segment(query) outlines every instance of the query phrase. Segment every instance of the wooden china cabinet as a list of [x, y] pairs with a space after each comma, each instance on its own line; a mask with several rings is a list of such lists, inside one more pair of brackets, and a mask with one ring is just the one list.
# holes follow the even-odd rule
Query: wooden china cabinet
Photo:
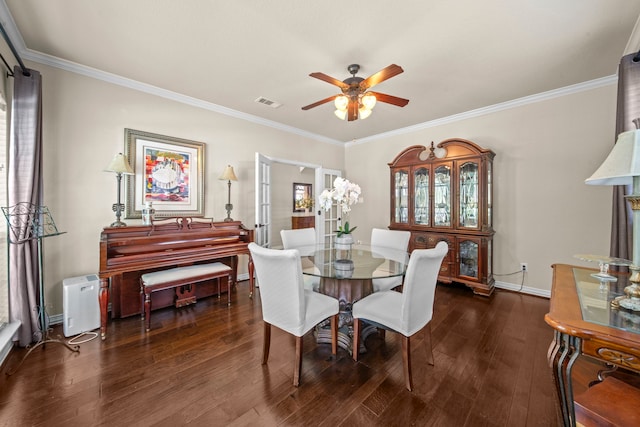
[[472, 288], [475, 294], [490, 296], [494, 289], [493, 266], [493, 175], [492, 164], [495, 153], [468, 140], [453, 138], [428, 147], [417, 145], [409, 147], [403, 151], [390, 163], [391, 189], [390, 229], [411, 231], [409, 250], [434, 247], [439, 241], [447, 241], [450, 251], [443, 261], [438, 280], [445, 283], [460, 282]]

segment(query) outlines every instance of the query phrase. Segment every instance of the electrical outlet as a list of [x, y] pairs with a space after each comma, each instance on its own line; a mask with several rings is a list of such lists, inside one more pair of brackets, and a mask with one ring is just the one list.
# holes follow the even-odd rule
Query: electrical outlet
[[528, 264], [526, 263], [520, 263], [522, 273], [523, 272], [527, 272], [528, 270]]

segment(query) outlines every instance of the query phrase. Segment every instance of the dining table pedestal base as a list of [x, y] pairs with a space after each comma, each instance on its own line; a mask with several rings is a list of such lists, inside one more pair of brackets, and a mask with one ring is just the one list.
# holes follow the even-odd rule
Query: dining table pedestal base
[[[348, 279], [326, 278], [322, 277], [320, 283], [319, 288], [319, 292], [333, 297], [338, 299], [340, 307], [338, 329], [338, 345], [351, 354], [353, 350], [353, 327], [352, 304], [373, 292], [372, 279]], [[315, 332], [317, 343], [331, 343], [331, 333], [329, 320], [322, 324], [318, 325]], [[367, 352], [364, 344], [366, 337], [377, 332], [377, 328], [364, 322], [361, 332], [362, 336], [361, 338], [360, 353]]]

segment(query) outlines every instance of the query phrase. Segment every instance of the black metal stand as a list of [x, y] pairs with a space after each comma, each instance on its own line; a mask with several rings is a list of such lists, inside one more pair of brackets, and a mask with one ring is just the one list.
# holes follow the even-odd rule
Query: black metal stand
[[35, 344], [27, 346], [28, 350], [16, 367], [7, 371], [7, 375], [11, 375], [17, 371], [33, 350], [48, 343], [56, 343], [64, 346], [71, 351], [79, 352], [79, 345], [71, 346], [60, 340], [50, 338], [46, 312], [43, 269], [42, 238], [64, 234], [64, 232], [59, 232], [47, 207], [35, 205], [31, 203], [23, 202], [10, 207], [1, 207], [9, 228], [9, 243], [14, 244], [24, 244], [30, 241], [37, 240], [38, 272], [39, 285], [38, 292], [39, 301], [37, 307], [40, 336]]

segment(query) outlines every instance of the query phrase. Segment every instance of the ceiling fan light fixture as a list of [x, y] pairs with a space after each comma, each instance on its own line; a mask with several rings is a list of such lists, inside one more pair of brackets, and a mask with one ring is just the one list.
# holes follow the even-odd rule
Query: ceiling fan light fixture
[[347, 113], [346, 108], [343, 110], [336, 109], [334, 113], [339, 119], [344, 120], [346, 119]]
[[335, 98], [334, 103], [335, 106], [337, 110], [344, 111], [346, 112], [349, 101], [348, 97], [344, 95], [340, 95]]
[[368, 109], [368, 110], [372, 110], [376, 104], [377, 99], [376, 98], [373, 94], [369, 93], [365, 93], [362, 97], [361, 99], [362, 105]]
[[367, 108], [364, 105], [359, 108], [359, 115], [358, 113], [359, 118], [363, 120], [367, 118], [371, 115], [372, 111], [372, 110]]

